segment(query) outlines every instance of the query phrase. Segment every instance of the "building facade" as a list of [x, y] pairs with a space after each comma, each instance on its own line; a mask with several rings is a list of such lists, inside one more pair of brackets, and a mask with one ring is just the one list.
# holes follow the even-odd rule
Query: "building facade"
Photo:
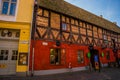
[[32, 21], [32, 15], [34, 3], [34, 1], [32, 0], [26, 1], [28, 0], [0, 0], [0, 75], [9, 75], [26, 74], [29, 68], [28, 65], [29, 64], [28, 61], [29, 52], [30, 40], [31, 25]]
[[83, 70], [85, 70], [90, 63], [91, 63], [94, 68], [96, 67], [95, 63], [98, 62], [99, 67], [102, 64], [106, 65], [110, 62], [116, 62], [116, 59], [120, 58], [120, 29], [116, 24], [105, 19], [103, 17], [97, 16], [89, 12], [84, 10], [64, 1], [65, 0], [38, 0], [38, 5], [35, 6], [34, 17], [34, 21], [35, 25], [33, 27], [32, 31], [31, 50], [30, 65], [30, 69], [33, 73], [35, 75], [39, 75], [57, 73], [67, 72], [70, 69], [74, 71]]

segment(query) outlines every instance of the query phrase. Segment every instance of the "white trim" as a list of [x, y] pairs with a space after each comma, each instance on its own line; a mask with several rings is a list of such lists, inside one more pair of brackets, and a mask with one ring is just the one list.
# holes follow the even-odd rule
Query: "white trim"
[[[16, 5], [15, 15], [14, 16], [10, 15], [5, 15], [1, 14], [2, 10], [2, 0], [0, 0], [0, 20], [7, 21], [14, 21], [15, 23], [18, 11], [19, 4], [19, 0], [17, 0]], [[10, 5], [9, 4], [9, 6], [10, 6]]]
[[17, 0], [16, 7], [15, 18], [15, 22], [17, 17], [18, 12], [19, 2], [19, 0]]
[[44, 70], [34, 71], [34, 75], [44, 75], [55, 74], [60, 73], [71, 72], [80, 71], [87, 70], [86, 67], [75, 67], [77, 68], [68, 69], [70, 68], [58, 69], [46, 70]]

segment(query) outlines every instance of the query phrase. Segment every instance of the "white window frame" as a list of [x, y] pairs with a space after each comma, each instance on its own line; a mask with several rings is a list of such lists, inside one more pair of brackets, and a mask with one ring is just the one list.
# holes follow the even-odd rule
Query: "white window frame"
[[[2, 0], [1, 3], [2, 1], [1, 8], [1, 14], [4, 15], [15, 16], [16, 14], [17, 3], [17, 0], [16, 1], [16, 2], [12, 2], [12, 0], [6, 1], [8, 0]], [[5, 2], [9, 2], [9, 4], [7, 14], [2, 14], [3, 3]], [[10, 15], [10, 8], [12, 3], [16, 3], [15, 14], [14, 15]]]

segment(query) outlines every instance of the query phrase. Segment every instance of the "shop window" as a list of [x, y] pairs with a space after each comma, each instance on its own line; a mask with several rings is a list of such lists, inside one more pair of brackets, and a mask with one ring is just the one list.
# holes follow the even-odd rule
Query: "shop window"
[[8, 50], [1, 50], [0, 55], [0, 60], [8, 60]]
[[84, 51], [82, 50], [78, 50], [77, 53], [78, 57], [77, 55], [78, 63], [84, 63]]
[[12, 60], [17, 60], [18, 51], [17, 50], [13, 50], [12, 53]]
[[67, 24], [66, 23], [62, 23], [62, 30], [65, 31], [67, 30]]
[[2, 0], [2, 14], [6, 15], [10, 15], [14, 16], [15, 14], [16, 6], [17, 0]]
[[110, 51], [107, 51], [106, 54], [106, 59], [109, 60], [110, 60]]
[[65, 50], [63, 49], [50, 49], [50, 64], [58, 65], [64, 62], [65, 60], [65, 56], [64, 58], [65, 54]]

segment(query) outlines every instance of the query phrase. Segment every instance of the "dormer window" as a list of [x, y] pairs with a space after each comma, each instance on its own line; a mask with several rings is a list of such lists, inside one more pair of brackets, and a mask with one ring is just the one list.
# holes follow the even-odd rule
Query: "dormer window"
[[17, 0], [2, 0], [2, 10], [1, 14], [7, 15], [11, 15], [14, 16], [15, 14], [16, 8]]
[[65, 31], [67, 30], [67, 24], [66, 23], [62, 23], [62, 30]]

